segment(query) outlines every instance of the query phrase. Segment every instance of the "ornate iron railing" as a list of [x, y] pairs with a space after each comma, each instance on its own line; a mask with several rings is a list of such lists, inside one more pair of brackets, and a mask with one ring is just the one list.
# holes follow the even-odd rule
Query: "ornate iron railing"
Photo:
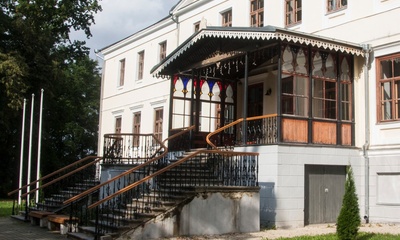
[[[242, 118], [235, 121], [222, 127], [211, 133], [207, 135], [206, 140], [209, 146], [213, 149], [219, 149], [224, 148], [229, 150], [234, 148], [234, 146], [251, 145], [276, 144], [278, 142], [277, 125], [277, 114], [266, 115], [246, 118], [247, 119]], [[246, 132], [246, 139], [247, 140], [243, 141], [243, 124], [240, 124], [246, 120], [247, 129]]]
[[157, 215], [165, 211], [170, 207], [187, 198], [187, 194], [192, 192], [195, 187], [224, 186], [258, 186], [258, 153], [220, 151], [210, 150], [200, 150], [182, 157], [180, 160], [172, 162], [165, 158], [161, 158], [156, 161], [145, 164], [131, 172], [130, 179], [133, 183], [110, 194], [104, 194], [99, 201], [89, 206], [88, 209], [96, 209], [97, 214], [96, 223], [96, 231], [99, 236], [108, 233], [118, 231], [119, 229], [132, 228]]
[[[15, 196], [12, 214], [17, 214], [18, 211], [25, 211], [25, 219], [28, 219], [28, 214], [31, 209], [50, 211], [62, 210], [62, 202], [64, 197], [76, 194], [83, 189], [87, 187], [91, 187], [97, 183], [96, 174], [96, 165], [100, 162], [101, 158], [96, 156], [88, 156], [67, 166], [62, 168], [47, 175], [20, 188], [8, 193], [9, 196]], [[23, 204], [19, 205], [16, 205], [18, 198], [17, 194], [20, 190], [25, 192], [28, 186], [35, 186], [37, 182], [41, 182], [39, 188], [35, 188], [21, 195], [21, 197]], [[39, 202], [35, 202], [36, 194], [39, 194]]]
[[[115, 193], [125, 188], [136, 181], [152, 173], [154, 167], [159, 168], [159, 165], [164, 163], [169, 150], [166, 146], [167, 142], [178, 138], [185, 142], [189, 142], [188, 134], [195, 126], [184, 129], [161, 142], [150, 134], [108, 134], [104, 136], [109, 139], [105, 141], [110, 145], [104, 148], [105, 159], [109, 159], [105, 163], [120, 164], [125, 163], [134, 164], [134, 167], [117, 176], [65, 201], [63, 205], [71, 204], [70, 218], [79, 219], [79, 225], [94, 225], [96, 222], [94, 216], [98, 216], [96, 211], [87, 209], [87, 205], [91, 204], [97, 195], [99, 199], [107, 199]], [[144, 145], [141, 149], [157, 149], [157, 151], [143, 151], [146, 157], [140, 157], [132, 158], [132, 155], [127, 155], [131, 149], [130, 144], [132, 139], [140, 139], [147, 144], [153, 143], [155, 145]], [[127, 199], [133, 199], [137, 195], [130, 195], [123, 199], [119, 198], [113, 199], [113, 207], [120, 209], [127, 204]], [[93, 218], [90, 219], [85, 216], [80, 217], [82, 211]], [[98, 226], [102, 223], [97, 221]], [[110, 225], [113, 226], [113, 221]], [[151, 139], [148, 138], [151, 135]], [[150, 153], [151, 155], [147, 157]]]

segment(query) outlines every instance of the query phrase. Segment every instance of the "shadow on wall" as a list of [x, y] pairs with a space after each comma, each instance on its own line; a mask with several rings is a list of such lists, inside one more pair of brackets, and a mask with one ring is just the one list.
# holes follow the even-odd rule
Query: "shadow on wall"
[[260, 220], [261, 228], [275, 228], [276, 224], [276, 206], [277, 204], [274, 190], [275, 184], [274, 182], [259, 182], [260, 190]]

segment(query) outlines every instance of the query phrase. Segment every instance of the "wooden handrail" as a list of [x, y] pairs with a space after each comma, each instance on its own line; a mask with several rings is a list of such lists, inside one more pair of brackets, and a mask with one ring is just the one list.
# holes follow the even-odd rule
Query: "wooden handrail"
[[190, 127], [170, 136], [162, 142], [157, 138], [156, 138], [154, 134], [148, 134], [153, 136], [153, 138], [155, 138], [157, 142], [159, 142], [161, 147], [157, 150], [155, 154], [157, 154], [157, 152], [161, 151], [162, 148], [166, 149], [165, 150], [161, 155], [156, 157], [152, 157], [151, 160], [147, 161], [146, 162], [135, 167], [125, 172], [120, 174], [105, 182], [95, 186], [71, 198], [63, 202], [63, 205], [68, 204], [81, 198], [97, 190], [103, 186], [108, 184], [122, 177], [127, 175], [148, 165], [164, 157], [168, 152], [168, 148], [163, 144], [167, 141], [171, 139], [179, 136], [193, 129], [196, 126], [192, 126]]
[[86, 168], [91, 166], [99, 162], [102, 158], [103, 157], [99, 157], [98, 159], [85, 165], [78, 168], [65, 174], [64, 175], [57, 178], [47, 183], [42, 185], [38, 188], [36, 188], [20, 196], [23, 197], [24, 197], [36, 191], [44, 188], [54, 183], [66, 178], [67, 177], [77, 172], [81, 171]]
[[68, 169], [78, 164], [88, 160], [88, 159], [99, 158], [98, 156], [88, 156], [86, 157], [68, 165], [47, 175], [26, 185], [22, 187], [12, 191], [8, 193], [8, 197], [9, 196], [17, 192], [37, 183], [37, 182], [42, 181], [52, 176]]
[[123, 188], [116, 192], [88, 206], [88, 210], [95, 207], [121, 194], [132, 189], [145, 182], [181, 164], [192, 158], [197, 155], [201, 154], [202, 153], [217, 153], [223, 155], [229, 155], [242, 156], [247, 155], [258, 156], [259, 154], [260, 153], [250, 152], [229, 152], [225, 151], [207, 150], [199, 150], [195, 152], [159, 170], [154, 173], [149, 175], [134, 183], [124, 188]]
[[[206, 142], [214, 149], [218, 149], [210, 140], [211, 137], [235, 125], [244, 121], [244, 118], [240, 118], [220, 128], [219, 128], [213, 132], [209, 133], [206, 137]], [[246, 121], [250, 121], [263, 119], [277, 116], [277, 114], [269, 114], [267, 115], [258, 116], [250, 117], [246, 118]]]

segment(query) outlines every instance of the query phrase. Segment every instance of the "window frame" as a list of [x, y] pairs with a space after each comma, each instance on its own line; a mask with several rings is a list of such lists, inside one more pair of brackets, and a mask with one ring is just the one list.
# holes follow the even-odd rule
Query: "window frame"
[[120, 87], [124, 86], [125, 76], [126, 59], [124, 58], [120, 60], [119, 61], [119, 72], [118, 83], [118, 87]]
[[166, 58], [167, 52], [167, 41], [162, 41], [164, 42], [159, 43], [159, 61], [161, 61]]
[[[250, 27], [263, 27], [264, 25], [264, 0], [250, 0]], [[254, 18], [254, 22], [253, 20]]]
[[232, 9], [229, 9], [223, 12], [221, 12], [221, 26], [224, 27], [231, 27], [232, 25], [232, 19], [233, 15], [232, 13]]
[[158, 108], [154, 109], [154, 129], [153, 133], [155, 137], [162, 141], [163, 127], [164, 110], [163, 107]]
[[347, 0], [328, 0], [326, 1], [327, 7], [327, 13], [331, 13], [342, 10], [347, 8], [348, 4]]
[[199, 30], [200, 32], [200, 21], [196, 22], [193, 24], [194, 33], [198, 32]]
[[114, 127], [115, 133], [120, 134], [122, 131], [122, 116], [116, 116], [115, 119], [115, 129]]
[[[292, 25], [300, 24], [302, 21], [302, 0], [285, 0], [285, 26], [294, 26]], [[293, 8], [291, 11], [287, 8], [289, 8], [289, 4], [292, 4]], [[297, 6], [299, 5], [298, 3], [300, 2], [300, 7]], [[300, 19], [298, 19], [298, 17], [300, 14]]]
[[142, 80], [144, 75], [144, 64], [145, 52], [144, 50], [139, 52], [138, 53], [138, 67], [137, 80]]
[[[398, 76], [395, 76], [395, 71], [396, 71], [394, 63], [397, 58], [400, 63], [400, 52], [396, 53], [379, 57], [376, 58], [376, 94], [377, 100], [376, 98], [377, 108], [377, 123], [394, 122], [399, 122], [400, 120], [400, 73], [399, 75], [400, 69], [400, 65], [398, 62]], [[391, 72], [392, 76], [388, 78], [382, 78], [382, 73], [381, 61], [391, 60]], [[391, 99], [389, 100], [382, 99], [383, 93], [382, 94], [383, 88], [382, 88], [384, 83], [390, 83], [390, 89]], [[384, 107], [386, 102], [391, 104], [390, 109], [390, 119], [385, 119], [384, 114]]]

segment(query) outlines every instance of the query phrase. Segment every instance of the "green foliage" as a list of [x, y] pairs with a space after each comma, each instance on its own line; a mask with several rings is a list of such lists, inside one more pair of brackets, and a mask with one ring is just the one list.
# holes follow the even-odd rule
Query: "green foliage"
[[356, 239], [358, 232], [359, 227], [361, 223], [360, 216], [359, 211], [360, 213], [358, 202], [358, 198], [356, 193], [356, 189], [353, 175], [352, 168], [348, 166], [347, 173], [347, 177], [345, 185], [345, 193], [343, 198], [342, 207], [339, 215], [337, 221], [337, 228], [336, 232], [340, 240], [349, 240]]
[[[361, 233], [354, 239], [359, 240], [395, 240], [400, 239], [400, 235], [383, 234], [367, 233]], [[280, 240], [337, 240], [339, 239], [337, 235], [335, 234], [324, 234], [326, 235], [310, 236], [304, 236], [289, 238], [277, 238]]]
[[[0, 173], [4, 180], [0, 186], [0, 197], [17, 186], [18, 181], [20, 148], [21, 126], [23, 99], [28, 99], [25, 136], [28, 136], [31, 94], [35, 94], [33, 141], [32, 149], [37, 149], [40, 91], [44, 88], [42, 146], [42, 176], [47, 173], [89, 154], [94, 154], [97, 148], [98, 108], [99, 104], [100, 78], [96, 63], [88, 57], [89, 50], [85, 45], [85, 41], [70, 41], [70, 31], [83, 31], [89, 39], [91, 35], [90, 28], [94, 21], [94, 14], [101, 10], [98, 0], [48, 0], [44, 1], [16, 0], [0, 0], [0, 130], [0, 150], [2, 157], [0, 163]], [[35, 172], [36, 154], [34, 150], [32, 168]], [[25, 148], [27, 150], [29, 137], [25, 137]], [[24, 156], [28, 156], [29, 152], [25, 151]]]
[[0, 200], [0, 217], [10, 216], [12, 213], [12, 209], [13, 201], [9, 200]]

